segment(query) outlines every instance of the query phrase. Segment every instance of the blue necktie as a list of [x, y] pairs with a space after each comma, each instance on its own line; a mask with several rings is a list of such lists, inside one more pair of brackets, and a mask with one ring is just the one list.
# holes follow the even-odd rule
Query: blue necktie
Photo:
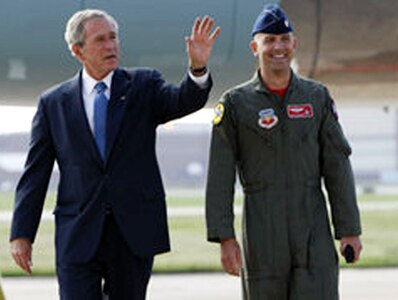
[[94, 88], [97, 92], [95, 96], [94, 103], [94, 135], [98, 149], [100, 153], [103, 160], [105, 159], [106, 143], [106, 124], [107, 108], [108, 100], [105, 94], [105, 91], [107, 87], [104, 82], [98, 82]]

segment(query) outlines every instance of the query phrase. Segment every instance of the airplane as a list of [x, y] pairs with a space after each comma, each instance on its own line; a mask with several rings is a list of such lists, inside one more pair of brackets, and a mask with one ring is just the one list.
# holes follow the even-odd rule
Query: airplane
[[38, 95], [45, 89], [74, 75], [81, 66], [70, 53], [63, 37], [66, 22], [75, 11], [85, 8], [97, 8], [106, 10], [119, 21], [122, 58], [121, 66], [147, 66], [159, 69], [168, 81], [177, 83], [183, 75], [187, 67], [184, 36], [189, 34], [195, 16], [211, 15], [222, 29], [209, 64], [215, 83], [208, 106], [212, 106], [226, 89], [249, 79], [256, 70], [256, 61], [249, 49], [250, 32], [255, 19], [266, 3], [272, 2], [280, 3], [288, 14], [299, 40], [294, 64], [299, 73], [323, 82], [331, 89], [332, 95], [340, 102], [348, 103], [367, 102], [388, 105], [397, 101], [398, 63], [398, 1], [394, 0], [300, 0], [265, 1], [261, 0], [167, 0], [70, 0], [64, 1], [42, 0], [30, 1], [15, 0], [3, 2], [0, 12], [0, 35], [2, 39], [0, 50], [0, 105], [36, 105]]

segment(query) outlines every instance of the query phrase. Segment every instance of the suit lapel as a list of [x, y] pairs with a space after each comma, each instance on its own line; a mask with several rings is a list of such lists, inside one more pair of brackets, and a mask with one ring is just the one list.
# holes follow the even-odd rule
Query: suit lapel
[[75, 128], [74, 132], [79, 135], [75, 140], [84, 143], [84, 148], [88, 149], [92, 153], [96, 160], [99, 164], [103, 164], [102, 159], [96, 145], [94, 137], [89, 125], [86, 112], [84, 106], [82, 94], [81, 72], [79, 72], [70, 82], [64, 91], [63, 111], [67, 117], [66, 120], [69, 124]]
[[[133, 98], [133, 94], [130, 90], [132, 87], [132, 78], [124, 69], [116, 69], [111, 84], [111, 95], [108, 106], [107, 118], [106, 147], [106, 160], [109, 160], [109, 158], [118, 136], [119, 136], [126, 106], [129, 99]], [[91, 130], [89, 124], [85, 110], [82, 95], [81, 72], [79, 72], [69, 83], [65, 88], [63, 93], [64, 99], [63, 103], [65, 115], [68, 116], [66, 120], [73, 126], [79, 130], [74, 131], [80, 135], [78, 140], [81, 141], [86, 142], [86, 146], [94, 156], [96, 161], [103, 166], [103, 162], [96, 145], [95, 139]]]
[[121, 129], [121, 125], [128, 100], [132, 98], [131, 92], [129, 91], [132, 87], [131, 82], [131, 78], [127, 72], [127, 71], [121, 69], [117, 69], [114, 74], [112, 80], [111, 93], [111, 97], [108, 108], [107, 121], [107, 137], [106, 156], [108, 161], [109, 158]]

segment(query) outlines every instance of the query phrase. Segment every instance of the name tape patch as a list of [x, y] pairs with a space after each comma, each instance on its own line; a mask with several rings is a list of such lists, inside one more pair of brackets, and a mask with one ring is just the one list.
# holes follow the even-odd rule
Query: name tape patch
[[311, 104], [300, 104], [296, 105], [288, 105], [287, 109], [288, 117], [294, 119], [300, 119], [312, 118], [313, 116], [313, 108]]

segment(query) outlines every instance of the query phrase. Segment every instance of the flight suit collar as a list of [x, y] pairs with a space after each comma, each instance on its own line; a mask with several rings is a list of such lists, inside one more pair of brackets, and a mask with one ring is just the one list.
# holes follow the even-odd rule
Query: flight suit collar
[[260, 70], [257, 70], [251, 80], [253, 85], [256, 92], [269, 94], [270, 93], [263, 82], [260, 75]]
[[[267, 88], [263, 82], [260, 75], [260, 71], [258, 70], [257, 70], [251, 80], [252, 83], [256, 92], [268, 94], [272, 93], [267, 89]], [[298, 79], [296, 74], [291, 69], [291, 76], [289, 84], [287, 90], [288, 93], [297, 83]]]

